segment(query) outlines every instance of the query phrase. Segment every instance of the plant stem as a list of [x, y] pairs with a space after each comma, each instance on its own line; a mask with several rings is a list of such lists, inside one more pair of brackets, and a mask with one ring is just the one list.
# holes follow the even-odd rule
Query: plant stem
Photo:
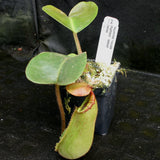
[[66, 127], [65, 117], [65, 114], [63, 106], [60, 92], [60, 88], [59, 85], [55, 85], [55, 91], [58, 105], [60, 113], [61, 119], [61, 132], [62, 134], [65, 129]]
[[77, 33], [73, 32], [73, 35], [75, 42], [78, 54], [81, 54], [82, 52], [82, 51], [78, 37]]
[[[77, 33], [73, 32], [73, 35], [75, 42], [78, 54], [81, 54], [82, 52], [81, 46], [79, 41]], [[88, 70], [88, 62], [86, 65], [86, 69]]]

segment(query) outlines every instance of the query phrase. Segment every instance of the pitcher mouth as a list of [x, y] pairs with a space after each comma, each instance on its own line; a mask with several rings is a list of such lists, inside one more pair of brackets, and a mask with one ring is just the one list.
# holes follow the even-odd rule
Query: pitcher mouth
[[88, 110], [92, 108], [92, 107], [95, 103], [95, 96], [93, 91], [90, 92], [90, 93], [86, 98], [80, 107], [77, 108], [77, 112], [80, 113], [84, 113], [88, 111]]

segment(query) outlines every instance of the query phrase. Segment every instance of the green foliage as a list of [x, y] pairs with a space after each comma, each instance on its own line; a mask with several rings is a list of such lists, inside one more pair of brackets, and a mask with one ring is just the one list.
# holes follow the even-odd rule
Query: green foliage
[[71, 98], [72, 97], [66, 97], [64, 98], [65, 104], [66, 105], [64, 105], [66, 109], [68, 112], [69, 115], [71, 112], [71, 107], [69, 105]]
[[26, 77], [31, 81], [35, 83], [42, 84], [49, 84], [66, 85], [74, 82], [80, 77], [83, 72], [86, 65], [87, 60], [87, 56], [86, 53], [83, 53], [79, 55], [76, 55], [72, 54], [72, 56], [68, 55], [63, 55], [58, 53], [52, 52], [43, 52], [31, 59], [26, 68]]
[[51, 5], [47, 5], [42, 8], [42, 10], [48, 14], [50, 16], [63, 25], [72, 31], [76, 33], [80, 32], [82, 30], [88, 26], [95, 18], [96, 17], [98, 12], [98, 8], [96, 4], [94, 2], [88, 1], [90, 2], [81, 2], [77, 4], [77, 5], [73, 7], [68, 16], [63, 12], [57, 8]]

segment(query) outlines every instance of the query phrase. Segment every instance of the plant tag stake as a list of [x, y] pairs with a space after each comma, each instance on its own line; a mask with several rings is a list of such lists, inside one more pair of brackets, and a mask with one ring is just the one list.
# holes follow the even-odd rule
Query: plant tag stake
[[119, 26], [118, 28], [119, 24], [119, 23], [118, 19], [112, 17], [106, 16], [108, 17], [105, 17], [102, 25], [98, 47], [95, 61], [98, 62], [105, 63], [106, 65], [110, 65], [111, 63], [111, 61], [116, 40], [118, 32]]

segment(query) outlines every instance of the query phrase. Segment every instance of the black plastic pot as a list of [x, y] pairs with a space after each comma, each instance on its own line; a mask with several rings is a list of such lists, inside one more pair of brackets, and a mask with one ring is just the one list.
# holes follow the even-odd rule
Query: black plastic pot
[[[116, 80], [116, 75], [115, 75], [111, 84], [109, 88], [104, 89], [102, 88], [98, 88], [94, 90], [95, 95], [98, 103], [98, 115], [97, 117], [95, 129], [95, 133], [101, 135], [105, 135], [107, 134], [114, 114], [114, 108], [116, 92], [117, 81]], [[65, 106], [65, 99], [70, 99], [69, 103], [67, 104], [71, 107], [71, 111], [70, 115], [66, 109], [65, 108], [66, 118], [67, 123], [69, 122], [71, 115], [75, 107], [76, 106], [80, 106], [85, 98], [86, 97], [75, 97], [67, 93], [64, 87], [61, 87], [61, 94], [63, 103]]]
[[116, 89], [117, 85], [116, 74], [109, 88], [106, 88], [104, 93], [104, 89], [100, 88], [99, 88], [94, 91], [98, 104], [98, 114], [95, 127], [95, 133], [102, 135], [106, 135], [108, 133], [110, 125], [114, 115], [114, 108], [116, 93]]

